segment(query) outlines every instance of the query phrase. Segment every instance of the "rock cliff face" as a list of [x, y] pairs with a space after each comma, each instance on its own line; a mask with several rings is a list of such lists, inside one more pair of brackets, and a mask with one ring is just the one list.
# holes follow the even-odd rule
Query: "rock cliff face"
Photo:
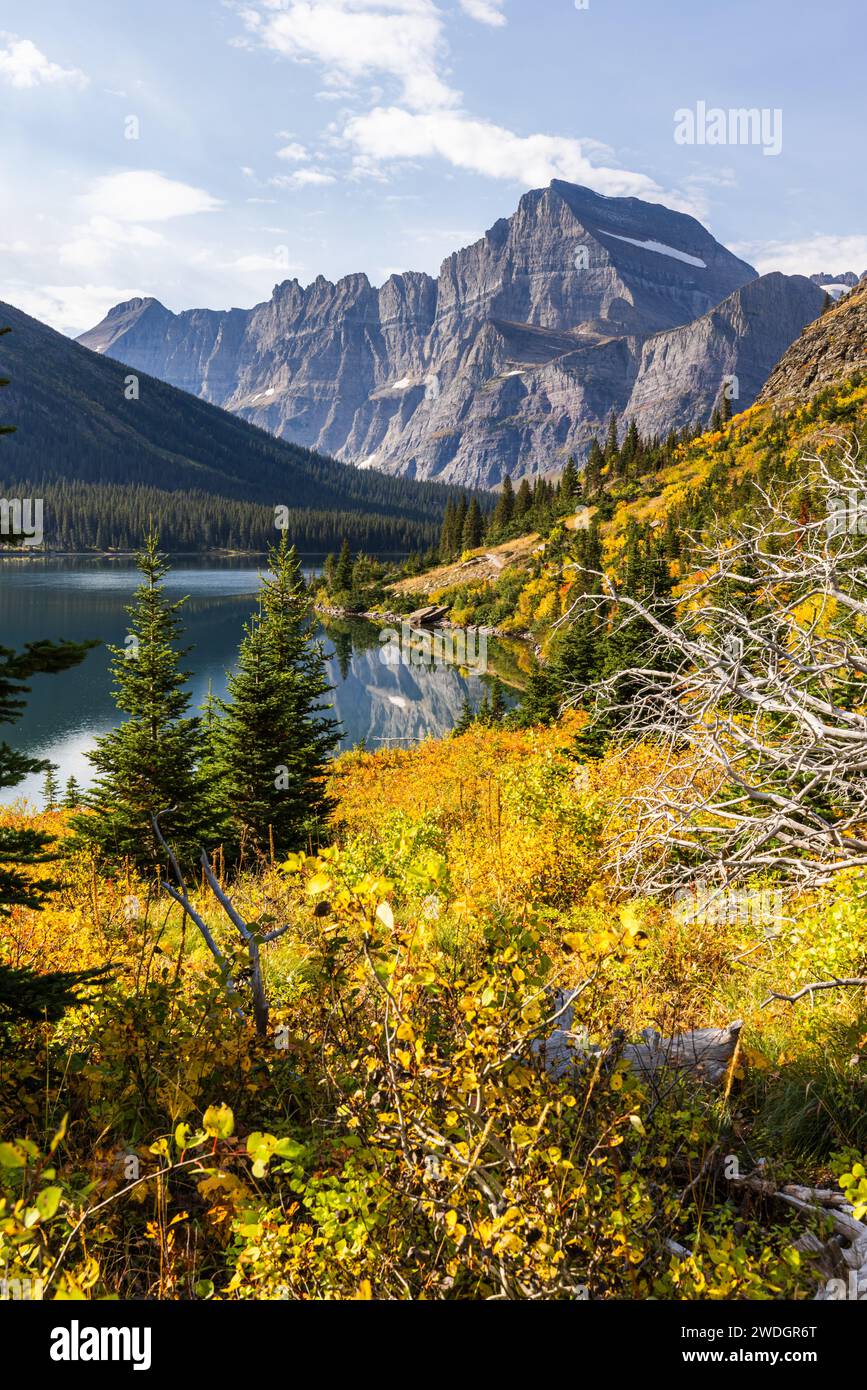
[[378, 289], [361, 273], [332, 284], [321, 277], [305, 288], [294, 279], [276, 286], [270, 300], [249, 310], [191, 310], [175, 315], [152, 298], [119, 305], [78, 341], [226, 408], [276, 434], [355, 464], [416, 477], [493, 488], [504, 477], [559, 471], [570, 453], [580, 459], [612, 409], [637, 415], [642, 429], [658, 430], [707, 418], [729, 372], [739, 376], [741, 408], [749, 403], [781, 353], [823, 305], [823, 291], [800, 277], [762, 276], [719, 244], [695, 219], [637, 199], [607, 198], [558, 180], [547, 188], [525, 194], [513, 216], [496, 223], [481, 240], [446, 259], [436, 280], [422, 273], [396, 274]]
[[867, 285], [854, 290], [839, 303], [812, 323], [788, 349], [768, 379], [758, 398], [761, 403], [782, 402], [804, 402], [826, 387], [842, 381], [858, 371], [867, 373]]

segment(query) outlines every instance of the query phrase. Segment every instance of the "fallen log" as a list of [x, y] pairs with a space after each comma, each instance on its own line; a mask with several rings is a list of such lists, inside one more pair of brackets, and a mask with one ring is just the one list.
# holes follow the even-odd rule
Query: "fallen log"
[[812, 1231], [805, 1232], [794, 1245], [798, 1250], [814, 1258], [826, 1281], [815, 1294], [814, 1301], [867, 1300], [867, 1224], [853, 1216], [854, 1209], [847, 1201], [843, 1193], [828, 1189], [812, 1188], [792, 1183], [778, 1187], [760, 1171], [749, 1175], [730, 1179], [733, 1188], [755, 1192], [763, 1196], [781, 1201], [803, 1214], [824, 1218], [830, 1222], [834, 1234], [824, 1242]]
[[614, 1039], [607, 1049], [591, 1044], [584, 1030], [574, 1028], [573, 993], [559, 990], [555, 997], [551, 1020], [555, 1025], [548, 1037], [536, 1041], [533, 1049], [547, 1071], [557, 1077], [562, 1077], [579, 1068], [585, 1070], [588, 1060], [625, 1058], [638, 1074], [649, 1079], [665, 1068], [681, 1071], [700, 1081], [715, 1084], [722, 1082], [729, 1071], [738, 1043], [743, 1020], [736, 1020], [721, 1028], [696, 1029], [666, 1037], [649, 1027], [642, 1030], [642, 1043], [629, 1043]]

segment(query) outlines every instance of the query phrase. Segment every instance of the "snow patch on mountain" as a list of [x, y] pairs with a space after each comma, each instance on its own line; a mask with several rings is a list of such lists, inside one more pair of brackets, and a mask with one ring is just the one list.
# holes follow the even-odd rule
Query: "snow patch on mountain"
[[706, 269], [708, 264], [702, 259], [688, 254], [659, 242], [651, 240], [640, 240], [600, 229], [602, 234], [633, 245], [642, 249], [665, 255], [695, 267]]

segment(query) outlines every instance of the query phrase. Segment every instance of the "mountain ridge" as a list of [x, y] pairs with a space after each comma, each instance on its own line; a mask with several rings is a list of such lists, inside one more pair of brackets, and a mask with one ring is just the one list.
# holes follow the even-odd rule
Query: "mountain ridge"
[[[580, 460], [610, 415], [648, 406], [660, 360], [658, 336], [696, 325], [694, 343], [685, 351], [676, 338], [663, 356], [683, 369], [665, 382], [671, 417], [691, 425], [709, 416], [728, 371], [743, 377], [745, 391], [756, 391], [790, 340], [770, 326], [739, 335], [737, 302], [707, 329], [706, 315], [762, 276], [724, 247], [694, 217], [634, 198], [609, 198], [555, 179], [548, 187], [523, 194], [513, 215], [499, 219], [478, 240], [444, 258], [437, 278], [415, 271], [392, 275], [376, 288], [362, 271], [331, 282], [319, 275], [305, 287], [292, 278], [275, 285], [271, 298], [247, 310], [188, 309], [175, 314], [153, 298], [136, 298], [116, 307], [77, 341], [233, 411], [277, 436], [327, 452], [340, 460], [408, 477], [436, 478], [463, 486], [496, 487], [504, 478], [557, 473], [571, 454]], [[801, 277], [782, 277], [763, 290], [793, 337], [822, 307], [824, 292]], [[727, 349], [733, 335], [749, 337], [744, 361]], [[655, 430], [671, 427], [663, 411], [648, 409]]]
[[451, 494], [447, 489], [370, 472], [362, 473], [292, 442], [278, 439], [247, 421], [108, 356], [92, 352], [8, 304], [0, 303], [0, 323], [14, 330], [0, 340], [3, 373], [12, 380], [4, 392], [4, 422], [17, 426], [0, 450], [0, 474], [7, 489], [23, 481], [58, 485], [77, 484], [92, 488], [150, 489], [165, 496], [190, 493], [270, 510], [283, 505], [293, 512], [357, 514], [361, 535], [378, 516], [385, 531], [395, 530], [395, 549], [403, 548], [392, 522], [403, 523], [403, 541], [428, 539]]

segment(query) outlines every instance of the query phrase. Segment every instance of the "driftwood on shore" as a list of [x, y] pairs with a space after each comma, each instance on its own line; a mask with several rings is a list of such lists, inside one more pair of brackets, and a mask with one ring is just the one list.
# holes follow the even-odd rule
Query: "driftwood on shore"
[[615, 1037], [607, 1048], [591, 1044], [583, 1031], [574, 1029], [573, 993], [561, 991], [555, 995], [552, 1016], [553, 1029], [548, 1036], [535, 1042], [533, 1049], [547, 1071], [557, 1077], [567, 1076], [576, 1069], [585, 1070], [588, 1062], [609, 1058], [614, 1062], [620, 1056], [624, 1057], [638, 1074], [650, 1080], [664, 1067], [691, 1075], [694, 1079], [711, 1084], [722, 1082], [731, 1067], [743, 1021], [736, 1020], [721, 1028], [700, 1028], [666, 1037], [649, 1027], [642, 1031], [640, 1043], [627, 1043]]

